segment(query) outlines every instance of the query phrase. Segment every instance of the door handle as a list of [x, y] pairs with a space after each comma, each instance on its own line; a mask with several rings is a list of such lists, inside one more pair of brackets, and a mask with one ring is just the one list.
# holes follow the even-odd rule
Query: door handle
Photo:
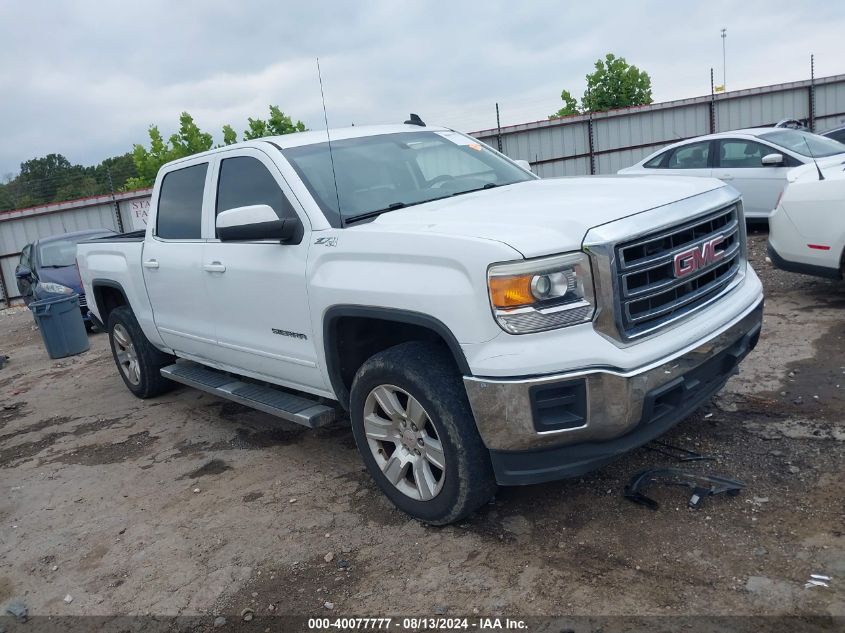
[[732, 180], [735, 178], [730, 174], [723, 174], [716, 177], [720, 179], [723, 180]]
[[151, 269], [155, 269], [159, 268], [159, 264], [156, 259], [152, 259], [143, 262], [143, 267], [146, 268]]
[[208, 272], [215, 272], [222, 273], [226, 271], [226, 266], [222, 264], [222, 263], [218, 261], [211, 262], [213, 263], [203, 265], [203, 269]]

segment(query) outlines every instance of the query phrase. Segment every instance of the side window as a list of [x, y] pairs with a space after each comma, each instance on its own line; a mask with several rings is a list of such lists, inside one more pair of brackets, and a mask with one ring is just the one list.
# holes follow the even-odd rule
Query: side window
[[667, 156], [667, 152], [662, 152], [647, 162], [642, 166], [645, 168], [660, 168], [663, 164]]
[[165, 239], [201, 239], [203, 191], [208, 167], [208, 162], [167, 173], [163, 179], [160, 191], [156, 224], [156, 236]]
[[216, 214], [234, 208], [262, 204], [270, 206], [280, 219], [294, 217], [295, 213], [276, 180], [265, 166], [256, 158], [244, 156], [224, 159], [221, 164], [217, 191]]
[[28, 243], [22, 250], [20, 258], [19, 265], [28, 268], [32, 269], [31, 260], [31, 251], [32, 245]]
[[695, 143], [676, 148], [672, 153], [668, 161], [667, 167], [671, 169], [702, 169], [708, 167], [708, 163], [710, 143], [708, 140], [703, 142]]
[[719, 160], [719, 166], [725, 168], [754, 168], [763, 167], [762, 158], [767, 155], [776, 152], [776, 150], [756, 142], [739, 139], [732, 139], [720, 141]]
[[845, 127], [827, 135], [828, 137], [841, 143], [845, 143]]

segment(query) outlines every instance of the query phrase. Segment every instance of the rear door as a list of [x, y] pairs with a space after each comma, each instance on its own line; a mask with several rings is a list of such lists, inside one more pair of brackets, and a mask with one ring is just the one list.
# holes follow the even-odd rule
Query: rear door
[[233, 369], [291, 387], [327, 389], [318, 367], [307, 297], [306, 270], [310, 231], [308, 219], [277, 167], [267, 154], [257, 149], [243, 148], [218, 154], [214, 185], [215, 196], [214, 215], [233, 208], [262, 204], [269, 205], [280, 218], [298, 216], [304, 228], [300, 235], [289, 243], [281, 244], [278, 240], [220, 241], [214, 236], [206, 245], [202, 262], [203, 274], [216, 327], [218, 346], [218, 360]]
[[711, 166], [712, 148], [713, 142], [709, 140], [703, 140], [682, 145], [668, 151], [660, 161], [654, 159], [648, 163], [649, 173], [664, 175], [710, 177], [712, 172]]
[[207, 159], [184, 162], [165, 173], [152, 202], [156, 212], [150, 237], [145, 241], [142, 257], [143, 274], [157, 329], [166, 345], [185, 356], [207, 359], [213, 356], [216, 339], [212, 315], [209, 309], [202, 267], [204, 205], [210, 205], [211, 196], [205, 195], [210, 185], [211, 170]]
[[735, 187], [743, 196], [743, 205], [746, 217], [757, 218], [768, 218], [773, 211], [778, 197], [786, 184], [786, 176], [790, 166], [764, 166], [761, 161], [764, 156], [774, 153], [781, 153], [787, 162], [791, 158], [783, 152], [762, 143], [747, 139], [737, 138], [727, 138], [718, 140], [717, 163], [712, 175]]

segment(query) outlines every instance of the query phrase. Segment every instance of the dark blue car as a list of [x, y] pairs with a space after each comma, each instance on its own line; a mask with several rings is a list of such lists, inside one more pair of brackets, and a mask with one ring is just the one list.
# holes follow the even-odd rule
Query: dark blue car
[[19, 262], [15, 271], [18, 289], [26, 304], [36, 300], [76, 293], [79, 297], [79, 302], [86, 328], [90, 330], [92, 325], [76, 260], [76, 246], [78, 242], [114, 234], [116, 232], [106, 229], [90, 229], [43, 238], [25, 246], [22, 250]]

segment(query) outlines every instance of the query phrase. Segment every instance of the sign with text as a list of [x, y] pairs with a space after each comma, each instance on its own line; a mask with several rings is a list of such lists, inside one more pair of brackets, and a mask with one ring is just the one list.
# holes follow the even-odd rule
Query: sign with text
[[124, 227], [124, 231], [129, 231], [146, 230], [147, 222], [150, 206], [150, 197], [121, 201], [120, 204], [121, 214], [125, 224], [128, 219], [129, 225]]

